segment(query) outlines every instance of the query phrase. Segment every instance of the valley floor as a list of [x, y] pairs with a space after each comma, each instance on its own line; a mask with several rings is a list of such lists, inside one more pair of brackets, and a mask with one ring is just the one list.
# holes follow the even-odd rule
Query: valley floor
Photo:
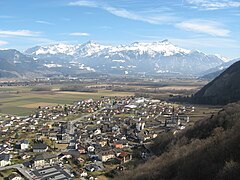
[[[8, 86], [4, 85], [0, 86], [0, 114], [7, 114], [20, 116], [24, 116], [29, 114], [33, 112], [39, 106], [51, 106], [69, 104], [74, 102], [78, 100], [90, 98], [95, 99], [99, 99], [103, 96], [129, 96], [138, 95], [151, 96], [155, 98], [167, 100], [171, 94], [177, 94], [190, 94], [194, 92], [206, 83], [205, 81], [192, 80], [186, 79], [182, 80], [175, 79], [152, 82], [152, 81], [148, 79], [146, 80], [131, 80], [128, 82], [122, 82], [118, 80], [112, 83], [105, 83], [93, 82], [85, 84], [89, 87], [97, 90], [97, 92], [87, 92], [65, 91], [61, 91], [60, 88], [69, 85], [69, 83], [63, 84], [54, 84], [50, 85], [51, 91], [31, 91], [37, 86], [42, 86], [42, 83], [38, 84], [34, 83], [34, 85], [17, 85], [19, 84]], [[49, 86], [49, 82], [44, 82], [43, 86]]]

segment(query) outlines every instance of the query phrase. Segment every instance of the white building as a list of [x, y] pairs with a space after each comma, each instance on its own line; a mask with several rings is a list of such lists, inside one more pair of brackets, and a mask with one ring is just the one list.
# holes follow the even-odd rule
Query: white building
[[25, 150], [29, 148], [29, 142], [26, 140], [22, 140], [16, 144], [17, 148], [22, 149], [20, 150]]
[[7, 154], [4, 153], [0, 154], [0, 167], [4, 167], [5, 166], [10, 165], [10, 154]]
[[115, 157], [115, 155], [113, 151], [111, 150], [106, 150], [108, 151], [103, 151], [99, 152], [98, 156], [101, 161], [104, 162], [108, 161], [110, 159]]

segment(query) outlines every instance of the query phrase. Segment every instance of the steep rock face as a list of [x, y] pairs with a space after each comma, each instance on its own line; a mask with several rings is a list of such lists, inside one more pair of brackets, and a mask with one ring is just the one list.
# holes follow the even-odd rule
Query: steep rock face
[[189, 75], [195, 75], [199, 73], [222, 64], [223, 62], [218, 56], [208, 55], [198, 51], [192, 51], [177, 47], [167, 40], [150, 43], [143, 43], [135, 42], [129, 45], [110, 46], [102, 45], [92, 41], [82, 44], [72, 45], [60, 44], [45, 46], [41, 47], [41, 46], [34, 47], [25, 51], [25, 53], [39, 59], [42, 59], [46, 65], [50, 64], [54, 64], [57, 66], [68, 67], [72, 68], [73, 67], [82, 69], [83, 67], [87, 70], [100, 72], [122, 74], [166, 74]]
[[208, 84], [205, 86], [198, 92], [194, 95], [193, 100], [193, 101], [197, 103], [212, 104], [226, 104], [232, 102], [234, 102], [240, 100], [240, 62], [236, 62], [216, 78]]

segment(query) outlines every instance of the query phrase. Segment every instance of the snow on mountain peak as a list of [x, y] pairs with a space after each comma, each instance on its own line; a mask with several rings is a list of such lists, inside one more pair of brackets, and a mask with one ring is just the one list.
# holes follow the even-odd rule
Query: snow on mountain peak
[[91, 40], [87, 42], [82, 44], [81, 46], [84, 47], [88, 47], [99, 46], [101, 45], [96, 42]]
[[124, 50], [137, 51], [141, 54], [145, 53], [149, 53], [151, 56], [155, 56], [156, 54], [160, 53], [164, 56], [170, 56], [176, 54], [187, 54], [191, 52], [190, 50], [185, 50], [187, 49], [180, 48], [172, 44], [167, 40], [163, 40], [165, 41], [160, 41], [149, 43], [147, 43], [135, 42], [129, 45], [123, 46], [117, 46], [119, 47], [115, 48], [115, 51], [119, 50], [120, 51]]
[[109, 48], [112, 46], [107, 46], [96, 43], [98, 42], [92, 41], [88, 41], [88, 42], [81, 45], [77, 50], [80, 56], [83, 57], [91, 56], [97, 53], [102, 51], [103, 50], [107, 48]]
[[62, 43], [44, 46], [37, 46], [33, 48], [31, 48], [25, 51], [25, 53], [32, 55], [38, 56], [39, 55], [46, 55], [51, 54], [49, 55], [63, 54], [73, 56], [90, 56], [106, 48], [108, 46], [104, 46], [97, 43], [93, 41], [88, 41], [87, 43], [74, 45], [70, 44], [66, 44]]
[[80, 45], [72, 45], [61, 43], [52, 45], [44, 46], [35, 47], [37, 48], [36, 51], [33, 51], [32, 54], [33, 55], [52, 54], [51, 55], [59, 54], [74, 55], [75, 51]]
[[230, 59], [219, 54], [215, 54], [216, 57], [217, 55], [217, 57], [225, 62], [231, 61], [230, 60]]
[[42, 55], [46, 55], [51, 54], [49, 55], [63, 54], [73, 56], [77, 58], [82, 58], [102, 54], [108, 55], [121, 54], [121, 52], [128, 52], [128, 51], [139, 55], [146, 54], [147, 54], [151, 57], [155, 57], [157, 55], [168, 56], [172, 56], [176, 54], [180, 54], [184, 55], [196, 52], [192, 51], [178, 47], [173, 44], [166, 39], [164, 39], [166, 40], [147, 43], [143, 42], [136, 42], [126, 45], [110, 46], [106, 45], [102, 45], [94, 41], [89, 41], [83, 44], [79, 44], [75, 45], [61, 43], [52, 45], [44, 46], [38, 46], [30, 49], [25, 52], [26, 53], [35, 56]]

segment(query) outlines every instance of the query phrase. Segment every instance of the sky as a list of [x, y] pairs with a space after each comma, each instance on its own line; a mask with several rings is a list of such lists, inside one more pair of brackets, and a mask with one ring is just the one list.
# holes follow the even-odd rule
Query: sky
[[94, 0], [0, 0], [0, 49], [6, 49], [13, 48], [21, 51], [34, 46], [61, 43], [67, 43], [72, 44], [83, 43], [92, 40], [102, 44], [109, 44], [113, 45], [128, 44], [135, 42], [150, 42], [161, 41], [167, 39], [174, 44], [180, 47], [195, 50], [199, 50], [208, 54], [218, 54], [226, 57], [232, 59], [240, 57], [240, 0]]

